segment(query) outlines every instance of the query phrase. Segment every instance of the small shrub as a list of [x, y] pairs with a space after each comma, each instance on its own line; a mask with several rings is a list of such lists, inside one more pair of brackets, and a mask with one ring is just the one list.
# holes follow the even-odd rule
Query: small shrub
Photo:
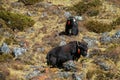
[[91, 8], [94, 9], [98, 8], [101, 4], [101, 1], [100, 0], [96, 0], [84, 1], [84, 0], [74, 5], [71, 9], [75, 11], [77, 14], [81, 15], [85, 13], [91, 9]]
[[120, 25], [120, 17], [119, 17], [114, 21], [113, 21], [112, 25], [115, 26]]
[[101, 5], [101, 1], [99, 0], [90, 0], [92, 1], [88, 2], [87, 6], [88, 5], [91, 7], [99, 7]]
[[86, 28], [91, 31], [98, 33], [101, 33], [110, 31], [114, 28], [109, 24], [104, 23], [97, 21], [87, 21], [89, 22], [85, 23]]
[[42, 0], [19, 0], [19, 1], [24, 3], [26, 5], [31, 5], [36, 3], [39, 2], [44, 1]]
[[14, 30], [15, 29], [17, 29], [23, 31], [25, 28], [33, 26], [34, 22], [35, 23], [32, 19], [27, 16], [21, 14], [17, 14], [11, 13], [7, 11], [0, 11], [0, 18], [1, 18], [6, 21], [6, 23], [10, 28]]
[[81, 2], [77, 3], [77, 4], [73, 6], [73, 9], [76, 13], [81, 15], [82, 14], [83, 14], [88, 10], [89, 6], [83, 2]]

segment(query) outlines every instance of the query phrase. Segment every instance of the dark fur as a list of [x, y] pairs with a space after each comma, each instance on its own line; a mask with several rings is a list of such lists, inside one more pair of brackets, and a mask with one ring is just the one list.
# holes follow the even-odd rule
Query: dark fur
[[[77, 35], [79, 30], [78, 29], [78, 25], [77, 20], [73, 17], [69, 17], [67, 20], [65, 28], [65, 34], [68, 35]], [[70, 24], [68, 24], [68, 21], [70, 21]], [[70, 32], [71, 30], [71, 34]], [[75, 20], [75, 21], [74, 22], [74, 20]]]
[[[62, 67], [62, 64], [67, 61], [70, 60], [78, 60], [82, 54], [82, 56], [85, 56], [87, 55], [87, 51], [88, 49], [87, 44], [78, 42], [77, 44], [77, 41], [73, 41], [71, 42], [70, 42], [67, 44], [66, 45], [53, 48], [47, 55], [46, 60], [47, 58], [47, 63], [48, 65], [52, 65], [54, 67]], [[78, 49], [80, 49], [81, 53], [79, 55], [78, 53]]]

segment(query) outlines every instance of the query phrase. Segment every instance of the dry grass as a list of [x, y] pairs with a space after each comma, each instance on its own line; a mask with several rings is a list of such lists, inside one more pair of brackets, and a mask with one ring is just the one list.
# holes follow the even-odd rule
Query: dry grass
[[[34, 26], [33, 27], [34, 32], [33, 33], [25, 32], [15, 32], [16, 36], [23, 36], [24, 34], [25, 38], [22, 40], [26, 40], [29, 44], [29, 51], [23, 55], [18, 58], [20, 59], [13, 61], [12, 59], [9, 63], [7, 62], [1, 62], [0, 65], [0, 72], [2, 71], [8, 78], [8, 80], [24, 80], [24, 75], [29, 74], [30, 71], [32, 71], [34, 70], [30, 68], [31, 65], [38, 66], [36, 65], [45, 66], [46, 68], [46, 75], [49, 76], [52, 74], [50, 73], [54, 74], [60, 71], [59, 69], [55, 68], [48, 68], [48, 66], [46, 64], [46, 58], [45, 60], [46, 55], [49, 51], [51, 49], [56, 46], [58, 46], [60, 42], [62, 39], [56, 35], [62, 31], [64, 31], [65, 22], [66, 20], [63, 15], [64, 13], [64, 9], [60, 14], [59, 16], [52, 13], [48, 10], [44, 10], [43, 8], [37, 8], [33, 6], [24, 6], [23, 8], [17, 9], [19, 8], [14, 8], [10, 9], [11, 8], [10, 4], [13, 2], [18, 1], [16, 0], [3, 0], [5, 1], [4, 6], [7, 10], [8, 7], [10, 10], [12, 12], [24, 14], [26, 14], [27, 11], [33, 12], [33, 11], [37, 13], [39, 15], [33, 16], [30, 17], [35, 21], [36, 21]], [[119, 62], [120, 57], [118, 57], [118, 56], [120, 52], [119, 47], [117, 47], [113, 46], [112, 49], [110, 47], [107, 52], [105, 47], [106, 45], [99, 45], [98, 47], [101, 49], [105, 49], [97, 52], [101, 55], [93, 55], [93, 57], [91, 58], [83, 58], [81, 57], [77, 63], [78, 70], [78, 74], [80, 72], [84, 72], [86, 80], [116, 80], [114, 79], [119, 80], [120, 76], [120, 60]], [[120, 12], [120, 10], [118, 7], [114, 7], [110, 4], [107, 2], [103, 0], [100, 0], [104, 2], [103, 3], [100, 9], [101, 9], [100, 14], [97, 16], [93, 17], [89, 17], [83, 14], [85, 22], [87, 20], [96, 19], [99, 21], [105, 21], [105, 23], [109, 23], [116, 18], [117, 18]], [[93, 33], [94, 32], [90, 32], [85, 28], [84, 27], [83, 22], [80, 22], [79, 25], [79, 29], [82, 31], [77, 35], [79, 36], [70, 36], [72, 37], [66, 36], [61, 36], [66, 39], [65, 40], [67, 43], [71, 41], [76, 40], [81, 41], [84, 36], [88, 36], [93, 37], [97, 39], [99, 38], [99, 34]], [[43, 0], [46, 2], [50, 2], [54, 4], [55, 5], [54, 8], [57, 9], [56, 7], [59, 6], [66, 7], [71, 6], [76, 3], [82, 0], [71, 1], [69, 0], [59, 1], [61, 0]], [[104, 70], [100, 68], [101, 67], [93, 62], [100, 58], [100, 60], [104, 62], [108, 65], [111, 65], [115, 68], [109, 71], [104, 71]], [[48, 13], [47, 18], [48, 19], [40, 19], [40, 15], [41, 15], [43, 11], [45, 11]], [[45, 48], [45, 51], [43, 52], [38, 52], [36, 48], [42, 47], [41, 46]], [[108, 60], [104, 59], [99, 57], [104, 54], [108, 56]], [[4, 40], [5, 39], [0, 37], [0, 43], [3, 43]], [[116, 10], [116, 11], [115, 15], [114, 12], [113, 14], [110, 7], [112, 7], [112, 9]], [[85, 64], [86, 67], [85, 68], [81, 67]], [[43, 79], [47, 77], [43, 75]], [[16, 39], [19, 41], [22, 39]], [[106, 46], [110, 46], [110, 44], [109, 44]], [[106, 51], [106, 53], [102, 53], [105, 51]], [[112, 32], [109, 33], [113, 34]], [[12, 45], [9, 46], [13, 46], [13, 43]], [[83, 31], [81, 30], [82, 28], [83, 30]], [[35, 45], [38, 44], [38, 46]], [[26, 31], [29, 29], [25, 30]], [[24, 72], [27, 71], [29, 72]]]

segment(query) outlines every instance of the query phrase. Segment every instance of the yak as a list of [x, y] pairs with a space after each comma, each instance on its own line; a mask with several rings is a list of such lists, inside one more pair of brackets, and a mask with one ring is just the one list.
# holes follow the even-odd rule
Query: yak
[[78, 24], [76, 18], [71, 16], [71, 17], [68, 18], [66, 23], [65, 30], [65, 34], [68, 35], [76, 35], [74, 36], [78, 35], [79, 30], [78, 29]]
[[49, 51], [46, 57], [47, 61], [47, 65], [51, 65], [53, 67], [62, 67], [64, 62], [71, 60], [78, 60], [79, 59], [81, 55], [85, 57], [87, 54], [88, 46], [87, 48], [87, 43], [83, 42], [76, 41], [72, 41], [70, 42], [65, 45], [56, 47]]

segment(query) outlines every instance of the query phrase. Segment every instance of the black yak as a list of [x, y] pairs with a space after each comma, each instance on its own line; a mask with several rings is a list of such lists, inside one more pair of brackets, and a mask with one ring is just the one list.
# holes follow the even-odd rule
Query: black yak
[[67, 20], [65, 28], [65, 34], [68, 35], [78, 35], [79, 30], [78, 29], [78, 24], [76, 19], [74, 18], [76, 17], [69, 17]]
[[67, 44], [62, 46], [61, 46], [53, 48], [50, 52], [49, 51], [46, 57], [47, 61], [47, 64], [52, 66], [53, 67], [62, 67], [63, 63], [70, 60], [78, 60], [82, 54], [83, 57], [84, 56], [88, 55], [87, 54], [88, 46], [87, 48], [87, 43], [76, 41], [72, 41]]

